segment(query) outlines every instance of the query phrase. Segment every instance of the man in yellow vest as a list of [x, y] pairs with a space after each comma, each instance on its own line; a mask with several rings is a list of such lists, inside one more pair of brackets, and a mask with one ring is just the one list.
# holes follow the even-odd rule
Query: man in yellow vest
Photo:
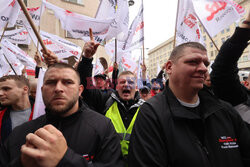
[[116, 130], [120, 137], [123, 156], [124, 156], [125, 160], [128, 153], [128, 149], [130, 137], [137, 114], [140, 107], [144, 102], [144, 100], [140, 98], [139, 93], [135, 90], [136, 86], [136, 78], [133, 72], [128, 71], [124, 71], [119, 74], [117, 81], [116, 90], [111, 95], [102, 91], [97, 89], [93, 89], [89, 83], [92, 83], [92, 72], [93, 64], [92, 66], [93, 57], [99, 45], [93, 41], [91, 41], [84, 44], [84, 54], [81, 60], [78, 65], [78, 69], [77, 69], [80, 74], [81, 82], [84, 85], [85, 89], [82, 95], [85, 102], [92, 108], [96, 111], [106, 116], [111, 119], [114, 126]]

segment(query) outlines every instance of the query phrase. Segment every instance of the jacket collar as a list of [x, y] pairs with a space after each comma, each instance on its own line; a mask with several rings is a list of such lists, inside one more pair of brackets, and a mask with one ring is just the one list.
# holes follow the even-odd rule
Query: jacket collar
[[[177, 118], [194, 119], [200, 119], [202, 118], [198, 115], [188, 110], [183, 106], [180, 103], [175, 96], [171, 90], [168, 85], [168, 83], [166, 83], [166, 88], [163, 93], [166, 97], [166, 102], [169, 107], [170, 111], [173, 116]], [[201, 108], [201, 112], [203, 112], [203, 118], [205, 119], [209, 116], [222, 108], [218, 99], [210, 92], [205, 88], [201, 89], [198, 94], [199, 95]]]
[[[142, 99], [141, 99], [138, 91], [136, 91], [134, 101], [133, 99], [134, 104], [131, 105], [129, 109], [134, 108], [134, 107], [137, 108], [142, 105], [145, 101]], [[116, 90], [115, 94], [114, 92], [112, 92], [111, 97], [116, 101], [121, 104], [124, 108], [126, 108], [124, 104], [120, 99], [118, 94]]]

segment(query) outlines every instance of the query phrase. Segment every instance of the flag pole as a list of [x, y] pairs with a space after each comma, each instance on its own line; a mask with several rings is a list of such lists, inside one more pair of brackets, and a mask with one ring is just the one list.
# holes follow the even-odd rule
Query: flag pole
[[[9, 62], [4, 53], [3, 54], [3, 55], [9, 65], [15, 74], [16, 76], [17, 74], [16, 72], [10, 63]], [[1, 37], [0, 42], [1, 43], [2, 40], [8, 25], [8, 21], [5, 26]], [[2, 44], [0, 44], [0, 45], [1, 45]]]
[[[145, 65], [145, 49], [144, 42], [145, 38], [144, 33], [144, 29], [143, 31], [143, 38], [144, 36], [143, 43], [143, 47], [142, 50], [143, 48], [142, 52], [143, 60], [143, 65]], [[143, 26], [144, 24], [144, 7], [143, 0], [141, 1], [142, 3], [143, 10], [142, 14]], [[143, 28], [145, 29], [145, 25]]]
[[117, 63], [117, 39], [115, 37], [115, 63]]
[[178, 18], [179, 8], [179, 0], [178, 0], [177, 5], [177, 10], [176, 17], [175, 30], [174, 35], [173, 48], [175, 48], [176, 43], [176, 39], [177, 25]]
[[217, 46], [212, 38], [205, 27], [202, 23], [199, 17], [197, 16], [198, 19], [200, 23], [203, 27], [208, 36], [214, 45], [218, 52], [219, 52], [219, 50]]
[[42, 47], [45, 52], [45, 53], [49, 54], [48, 53], [47, 49], [42, 40], [32, 20], [27, 10], [25, 5], [24, 4], [22, 0], [17, 0], [19, 4], [20, 5], [22, 10], [23, 10], [24, 14], [26, 17], [34, 32], [36, 36]]
[[3, 54], [3, 55], [5, 58], [7, 62], [15, 74], [16, 76], [17, 74], [13, 67], [10, 63], [6, 57], [4, 53]]
[[[41, 19], [42, 17], [43, 3], [42, 3], [40, 11], [40, 18], [38, 28], [39, 35], [40, 33]], [[39, 45], [39, 41], [37, 41], [37, 51], [38, 53]]]
[[5, 26], [2, 34], [0, 40], [0, 44], [2, 40], [8, 25], [8, 21]]

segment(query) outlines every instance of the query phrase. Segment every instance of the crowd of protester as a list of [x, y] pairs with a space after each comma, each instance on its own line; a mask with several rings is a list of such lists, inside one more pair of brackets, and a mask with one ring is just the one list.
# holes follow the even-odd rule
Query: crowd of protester
[[[83, 49], [84, 53], [78, 62], [73, 67], [65, 63], [61, 63], [53, 52], [43, 52], [44, 60], [47, 66], [41, 89], [45, 107], [45, 114], [33, 120], [33, 113], [36, 94], [37, 79], [29, 80], [23, 75], [12, 75], [0, 77], [0, 166], [23, 167], [56, 167], [66, 166], [73, 167], [86, 166], [117, 167], [122, 166], [141, 167], [164, 166], [179, 167], [188, 166], [200, 167], [204, 166], [219, 167], [246, 167], [250, 165], [250, 74], [243, 84], [239, 80], [237, 63], [245, 48], [249, 45], [250, 35], [250, 11], [245, 21], [236, 28], [234, 33], [222, 46], [212, 66], [212, 73], [208, 72], [209, 61], [206, 48], [202, 44], [195, 42], [184, 43], [174, 48], [168, 60], [164, 65], [156, 78], [147, 79], [147, 68], [145, 64], [141, 64], [142, 74], [142, 86], [138, 88], [136, 76], [132, 71], [119, 71], [116, 61], [113, 65], [112, 77], [110, 79], [107, 73], [92, 75], [93, 66], [92, 60], [100, 44], [93, 41], [86, 42]], [[43, 66], [40, 56], [36, 53], [34, 58], [37, 63], [36, 72], [36, 78], [39, 74], [39, 69]]]

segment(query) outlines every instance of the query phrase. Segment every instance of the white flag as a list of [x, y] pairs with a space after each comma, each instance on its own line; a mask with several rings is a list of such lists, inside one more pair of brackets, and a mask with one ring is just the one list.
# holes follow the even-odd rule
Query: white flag
[[104, 72], [104, 69], [98, 57], [96, 60], [96, 64], [95, 62], [94, 67], [93, 69], [94, 71], [94, 75], [101, 74]]
[[8, 22], [8, 27], [13, 27], [16, 22], [16, 20], [20, 11], [20, 7], [17, 1], [18, 0], [1, 0], [0, 3], [0, 29], [4, 27]]
[[[3, 38], [6, 39], [12, 43], [18, 44], [22, 44], [29, 45], [31, 41], [30, 37], [27, 30], [23, 28], [19, 28], [21, 29], [16, 29], [8, 31], [5, 31]], [[0, 32], [0, 35], [4, 33], [2, 32]]]
[[141, 64], [143, 64], [142, 56], [139, 56], [138, 64], [137, 69], [137, 85], [138, 89], [141, 89], [143, 86], [142, 73]]
[[96, 14], [96, 18], [98, 19], [113, 18], [111, 19], [115, 18], [116, 11], [117, 1], [118, 0], [102, 0], [100, 3], [98, 10]]
[[30, 68], [35, 69], [36, 65], [36, 63], [34, 59], [32, 58], [21, 49], [7, 40], [5, 39], [3, 39], [1, 43], [2, 43], [3, 48], [7, 53], [10, 52], [15, 55], [16, 58], [25, 66], [32, 67]]
[[[75, 44], [60, 37], [56, 35], [52, 34], [42, 31], [40, 31], [40, 35], [46, 47], [46, 48], [55, 53], [60, 60], [73, 66], [75, 63], [80, 57], [82, 50], [81, 52], [81, 47], [80, 47]], [[36, 45], [37, 43], [37, 39], [32, 31], [31, 32], [29, 31], [33, 40]], [[39, 44], [39, 49], [40, 51], [41, 47]]]
[[5, 58], [4, 55], [2, 47], [0, 47], [0, 77], [10, 74], [8, 73], [12, 71], [11, 68]]
[[[41, 15], [43, 14], [44, 8], [45, 7], [37, 7], [33, 8], [27, 8], [27, 10], [29, 13], [32, 19], [34, 24], [38, 26], [40, 22]], [[16, 25], [21, 26], [25, 25], [27, 27], [31, 27], [28, 21], [27, 20], [26, 16], [25, 16], [23, 11], [21, 10], [17, 19], [16, 24]], [[44, 6], [43, 4], [42, 6]]]
[[239, 19], [244, 13], [244, 9], [239, 5], [231, 0], [217, 0], [213, 1], [209, 0], [192, 0], [193, 2], [194, 8], [197, 15], [205, 28], [212, 37]]
[[46, 69], [45, 71], [42, 67], [39, 72], [38, 80], [37, 82], [36, 97], [34, 107], [33, 120], [39, 117], [40, 116], [45, 114], [45, 107], [42, 96], [41, 88], [43, 84], [43, 80], [44, 76]]
[[138, 14], [133, 21], [128, 32], [127, 37], [123, 44], [122, 49], [123, 50], [128, 50], [132, 51], [133, 49], [141, 47], [143, 45], [144, 37], [144, 29], [143, 12], [143, 4], [142, 4], [139, 10]]
[[198, 18], [197, 18], [194, 10], [193, 5], [191, 0], [180, 0], [179, 3], [178, 10], [178, 14], [176, 30], [176, 45], [180, 45], [180, 44], [193, 41], [194, 42], [204, 43], [203, 42], [203, 38], [202, 38], [200, 29], [198, 23]]

